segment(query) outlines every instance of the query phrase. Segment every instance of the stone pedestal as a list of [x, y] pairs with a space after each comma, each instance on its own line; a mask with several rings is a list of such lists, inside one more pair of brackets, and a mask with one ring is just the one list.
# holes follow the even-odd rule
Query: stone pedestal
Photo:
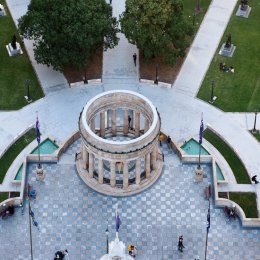
[[225, 43], [223, 43], [221, 48], [219, 52], [220, 55], [227, 57], [232, 57], [236, 48], [237, 47], [232, 44], [230, 44], [232, 45], [228, 48], [225, 47]]
[[41, 165], [38, 165], [36, 171], [36, 176], [37, 180], [43, 181], [45, 177], [45, 175], [43, 171], [43, 169]]
[[203, 180], [203, 172], [202, 168], [198, 168], [198, 166], [195, 171], [195, 181], [199, 182]]
[[0, 16], [5, 16], [5, 13], [4, 6], [0, 4]]
[[13, 56], [20, 55], [18, 54], [23, 54], [22, 50], [19, 43], [17, 41], [16, 44], [16, 49], [13, 48], [10, 42], [7, 46], [6, 44], [6, 46], [8, 53], [10, 57]]
[[241, 9], [241, 5], [240, 4], [236, 13], [236, 17], [237, 16], [245, 18], [248, 18], [251, 11], [251, 7], [247, 5], [242, 8]]

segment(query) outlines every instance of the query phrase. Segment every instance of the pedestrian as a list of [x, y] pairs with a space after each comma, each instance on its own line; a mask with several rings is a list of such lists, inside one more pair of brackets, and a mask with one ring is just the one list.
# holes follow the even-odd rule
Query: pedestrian
[[167, 142], [169, 150], [171, 147], [171, 139], [169, 135], [167, 137]]
[[179, 235], [178, 249], [180, 252], [183, 252], [183, 248], [185, 248], [183, 244], [183, 235], [181, 235], [180, 237]]
[[112, 4], [112, 0], [108, 0], [110, 1], [110, 6]]
[[257, 181], [256, 177], [257, 179], [257, 175], [255, 175], [250, 179], [254, 182], [256, 183], [254, 184], [258, 184], [260, 182], [258, 181]]
[[63, 253], [66, 260], [67, 259], [68, 260], [69, 258], [68, 250], [66, 248]]
[[130, 116], [128, 114], [128, 128], [130, 129], [131, 124], [131, 120], [132, 120]]
[[164, 163], [164, 153], [162, 151], [162, 159]]
[[137, 56], [135, 52], [133, 55], [134, 66], [135, 65], [136, 67], [136, 64]]
[[75, 161], [77, 161], [77, 159], [78, 153], [76, 151], [75, 156]]

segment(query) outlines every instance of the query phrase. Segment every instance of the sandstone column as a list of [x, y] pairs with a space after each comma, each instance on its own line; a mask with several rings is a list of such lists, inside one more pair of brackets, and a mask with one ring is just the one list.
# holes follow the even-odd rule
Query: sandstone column
[[141, 181], [141, 159], [137, 159], [136, 162], [136, 167], [135, 171], [136, 177], [136, 184], [137, 184], [139, 185]]
[[105, 135], [105, 112], [101, 112], [100, 115], [100, 137], [104, 137]]
[[128, 171], [128, 162], [124, 162], [123, 165], [124, 163], [123, 172], [123, 188], [125, 188], [123, 189], [128, 188], [128, 183], [129, 185], [128, 180], [128, 174], [129, 176]]
[[139, 137], [140, 135], [140, 112], [135, 111], [134, 113], [135, 121], [134, 119], [135, 127], [135, 137]]
[[87, 157], [87, 151], [85, 147], [84, 143], [82, 140], [81, 147], [82, 160], [83, 164], [83, 169], [84, 169], [88, 168], [86, 167]]
[[111, 161], [113, 162], [110, 162], [110, 184], [113, 189], [116, 185], [116, 177], [115, 166], [115, 162]]
[[123, 127], [123, 131], [124, 135], [127, 135], [128, 133], [128, 109], [124, 109], [124, 114]]
[[98, 178], [99, 184], [103, 184], [104, 171], [103, 164], [103, 160], [101, 159], [99, 159], [98, 170]]
[[112, 135], [116, 135], [116, 110], [114, 109], [112, 109], [112, 121], [111, 119], [112, 123], [111, 121], [112, 129]]
[[89, 153], [89, 177], [92, 178], [93, 178], [94, 168], [94, 155], [91, 153]]
[[149, 178], [150, 176], [150, 172], [151, 174], [150, 169], [150, 153], [147, 153], [145, 156], [145, 166], [146, 178]]
[[157, 153], [157, 149], [156, 145], [154, 145], [151, 155], [151, 160], [152, 170], [156, 170], [156, 161]]

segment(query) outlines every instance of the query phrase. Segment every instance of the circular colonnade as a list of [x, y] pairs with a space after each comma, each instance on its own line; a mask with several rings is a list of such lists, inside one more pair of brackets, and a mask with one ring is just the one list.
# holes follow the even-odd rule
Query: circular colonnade
[[81, 113], [79, 120], [79, 129], [81, 137], [81, 149], [76, 164], [79, 175], [87, 185], [98, 192], [108, 195], [117, 196], [125, 196], [135, 194], [142, 191], [152, 185], [159, 177], [162, 171], [163, 163], [158, 141], [160, 133], [160, 117], [158, 111], [147, 98], [137, 93], [131, 91], [123, 90], [118, 91], [114, 90], [103, 93], [92, 98], [86, 105]]

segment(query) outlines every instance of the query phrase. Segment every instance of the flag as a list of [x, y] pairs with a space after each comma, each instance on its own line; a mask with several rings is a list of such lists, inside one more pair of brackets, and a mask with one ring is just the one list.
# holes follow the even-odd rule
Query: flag
[[36, 138], [39, 145], [40, 143], [40, 136], [39, 121], [37, 116], [36, 125]]
[[203, 132], [204, 130], [203, 119], [201, 119], [201, 122], [199, 134], [199, 144], [202, 144]]
[[207, 220], [207, 232], [209, 232], [210, 226], [210, 209], [208, 209]]
[[119, 216], [116, 212], [116, 218], [115, 216], [116, 222], [116, 232], [118, 232], [121, 224], [121, 221]]
[[29, 213], [32, 218], [33, 220], [35, 215], [34, 214], [34, 213], [30, 207], [29, 212]]

